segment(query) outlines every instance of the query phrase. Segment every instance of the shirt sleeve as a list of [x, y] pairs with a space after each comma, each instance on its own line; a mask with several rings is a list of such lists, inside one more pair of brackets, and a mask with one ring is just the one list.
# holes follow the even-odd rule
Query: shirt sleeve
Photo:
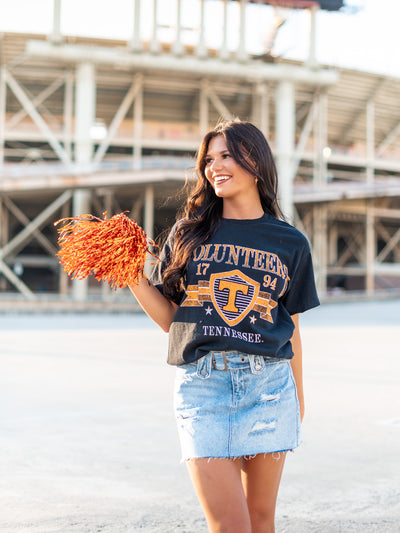
[[281, 299], [281, 301], [291, 316], [292, 315], [304, 312], [317, 306], [320, 304], [315, 284], [314, 273], [311, 252], [307, 241], [305, 244], [293, 271], [291, 279], [289, 281], [288, 289]]

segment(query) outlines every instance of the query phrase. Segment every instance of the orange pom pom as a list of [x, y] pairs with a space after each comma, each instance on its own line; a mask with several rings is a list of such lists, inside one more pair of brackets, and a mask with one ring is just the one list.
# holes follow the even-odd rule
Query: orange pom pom
[[149, 245], [154, 245], [140, 226], [123, 213], [117, 214], [107, 220], [105, 212], [103, 220], [89, 214], [59, 220], [53, 224], [65, 223], [62, 228], [58, 229], [60, 250], [57, 255], [63, 268], [71, 279], [83, 279], [93, 273], [96, 279], [106, 281], [115, 289], [137, 284], [144, 275], [143, 271], [147, 252], [156, 257], [149, 249]]

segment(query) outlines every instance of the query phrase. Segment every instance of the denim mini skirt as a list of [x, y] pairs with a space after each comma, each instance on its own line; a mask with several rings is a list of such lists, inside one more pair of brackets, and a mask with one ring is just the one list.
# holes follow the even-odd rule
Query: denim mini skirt
[[195, 362], [179, 366], [176, 370], [174, 401], [175, 413], [182, 452], [182, 460], [205, 457], [225, 458], [246, 457], [264, 453], [282, 452], [295, 449], [301, 442], [300, 409], [290, 361], [245, 354], [237, 351], [230, 352], [211, 352]]

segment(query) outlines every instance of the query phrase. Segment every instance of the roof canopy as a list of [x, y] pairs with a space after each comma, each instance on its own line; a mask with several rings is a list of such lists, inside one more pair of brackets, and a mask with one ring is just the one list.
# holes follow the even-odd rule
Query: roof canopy
[[322, 9], [330, 11], [336, 11], [340, 9], [344, 6], [343, 0], [277, 0], [248, 0], [252, 3], [266, 4], [270, 5], [279, 6], [297, 9], [306, 9], [314, 7], [319, 7]]

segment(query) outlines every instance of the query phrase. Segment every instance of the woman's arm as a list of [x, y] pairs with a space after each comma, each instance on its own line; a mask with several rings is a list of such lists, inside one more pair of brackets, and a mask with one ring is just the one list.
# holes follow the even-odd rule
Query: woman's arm
[[128, 286], [145, 312], [150, 318], [166, 332], [168, 332], [178, 307], [178, 305], [168, 299], [146, 278], [142, 278], [138, 284], [134, 286]]
[[304, 402], [303, 380], [302, 365], [302, 347], [299, 326], [299, 315], [297, 314], [291, 317], [294, 323], [295, 327], [291, 341], [294, 355], [290, 362], [291, 364], [292, 370], [296, 385], [300, 408], [300, 413], [301, 421], [303, 420], [305, 407]]

